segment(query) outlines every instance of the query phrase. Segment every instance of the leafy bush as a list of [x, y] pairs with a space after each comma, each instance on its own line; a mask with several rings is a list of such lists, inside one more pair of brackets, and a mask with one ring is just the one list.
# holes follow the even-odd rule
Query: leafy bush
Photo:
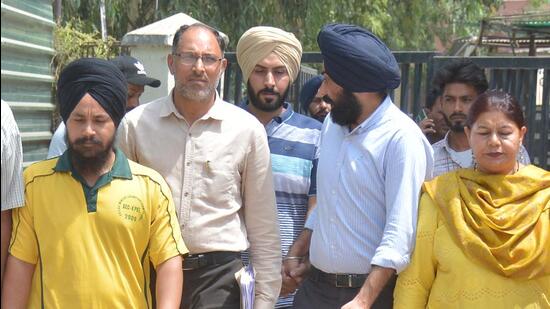
[[55, 54], [52, 61], [56, 81], [62, 69], [69, 63], [82, 57], [94, 57], [108, 59], [118, 56], [120, 49], [120, 44], [115, 38], [108, 36], [104, 42], [101, 38], [101, 34], [96, 30], [90, 34], [83, 31], [84, 27], [83, 22], [78, 19], [74, 19], [65, 23], [65, 25], [56, 27], [54, 33], [54, 44]]

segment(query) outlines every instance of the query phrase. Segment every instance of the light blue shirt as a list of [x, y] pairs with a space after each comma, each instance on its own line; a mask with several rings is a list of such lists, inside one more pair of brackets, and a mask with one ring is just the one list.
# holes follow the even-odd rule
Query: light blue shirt
[[64, 123], [65, 122], [60, 122], [60, 123], [53, 135], [49, 146], [47, 159], [48, 157], [48, 159], [62, 155], [67, 149], [66, 138], [65, 140], [66, 131], [66, 127]]
[[348, 128], [333, 123], [330, 117], [326, 119], [321, 132], [320, 151], [317, 179], [317, 206], [307, 220], [306, 227], [313, 230], [310, 248], [310, 261], [315, 267], [329, 273], [349, 273], [364, 274], [369, 273], [372, 264], [401, 271], [408, 265], [414, 245], [420, 189], [423, 182], [431, 177], [433, 166], [433, 152], [430, 145], [416, 124], [396, 107], [388, 96], [368, 118], [350, 133]]

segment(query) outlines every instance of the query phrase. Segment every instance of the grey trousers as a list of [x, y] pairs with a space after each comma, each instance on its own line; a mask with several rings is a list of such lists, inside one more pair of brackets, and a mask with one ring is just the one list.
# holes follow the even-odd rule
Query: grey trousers
[[[295, 309], [339, 309], [354, 298], [358, 293], [361, 288], [339, 288], [325, 282], [314, 281], [309, 278], [307, 278], [301, 286], [295, 296], [293, 305]], [[374, 309], [389, 309], [393, 308], [393, 291], [395, 287], [396, 280], [396, 276], [393, 276], [384, 288], [371, 308]]]

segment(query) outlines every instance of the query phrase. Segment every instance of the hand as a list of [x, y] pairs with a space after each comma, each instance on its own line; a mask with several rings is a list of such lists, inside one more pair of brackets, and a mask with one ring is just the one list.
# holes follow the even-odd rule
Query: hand
[[435, 127], [435, 123], [433, 119], [429, 118], [426, 118], [423, 120], [418, 124], [424, 134], [432, 134], [436, 133]]
[[294, 259], [290, 260], [284, 260], [283, 265], [284, 272], [288, 275], [299, 285], [303, 282], [310, 269], [310, 265], [309, 260], [306, 256], [301, 260]]
[[369, 309], [370, 307], [364, 299], [360, 298], [360, 294], [358, 294], [354, 299], [343, 306], [342, 305], [341, 309]]
[[284, 265], [281, 270], [282, 278], [282, 285], [280, 295], [282, 297], [287, 296], [297, 290], [298, 284], [289, 274], [285, 272], [285, 270]]

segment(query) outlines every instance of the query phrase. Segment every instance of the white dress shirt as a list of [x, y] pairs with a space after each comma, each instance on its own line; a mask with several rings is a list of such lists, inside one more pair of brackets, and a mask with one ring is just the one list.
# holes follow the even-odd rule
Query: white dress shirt
[[396, 107], [388, 96], [368, 118], [350, 133], [348, 128], [335, 124], [328, 116], [323, 125], [320, 148], [320, 155], [317, 178], [318, 183], [317, 206], [305, 225], [313, 231], [310, 249], [310, 261], [315, 267], [329, 273], [349, 273], [364, 274], [369, 273], [372, 265], [392, 268], [399, 272], [408, 265], [414, 244], [419, 197], [422, 183], [431, 177], [433, 165], [433, 153], [430, 145], [416, 124]]

